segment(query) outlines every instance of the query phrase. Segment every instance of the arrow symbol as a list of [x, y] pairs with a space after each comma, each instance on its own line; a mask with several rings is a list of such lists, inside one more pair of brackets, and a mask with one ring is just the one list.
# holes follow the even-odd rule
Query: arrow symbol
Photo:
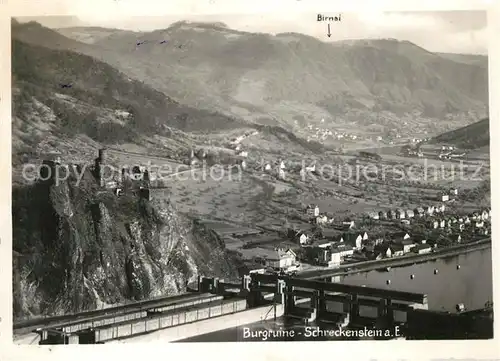
[[330, 37], [331, 37], [330, 24], [328, 24], [328, 31], [327, 36]]

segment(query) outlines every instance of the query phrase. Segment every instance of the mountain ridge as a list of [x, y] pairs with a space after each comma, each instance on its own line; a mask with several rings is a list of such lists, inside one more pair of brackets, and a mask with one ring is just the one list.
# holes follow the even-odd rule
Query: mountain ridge
[[489, 117], [480, 121], [455, 130], [449, 131], [431, 139], [431, 143], [443, 143], [450, 144], [467, 149], [475, 149], [485, 147], [490, 145]]

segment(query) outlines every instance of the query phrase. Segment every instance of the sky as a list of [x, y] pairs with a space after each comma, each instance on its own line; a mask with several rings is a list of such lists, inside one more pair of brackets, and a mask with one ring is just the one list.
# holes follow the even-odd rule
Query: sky
[[[391, 38], [410, 41], [430, 51], [487, 55], [488, 41], [486, 11], [436, 11], [414, 12], [385, 12], [372, 10], [364, 12], [351, 12], [341, 13], [341, 22], [331, 22], [332, 37], [327, 38], [327, 22], [317, 22], [317, 13], [280, 13], [272, 12], [257, 14], [232, 14], [184, 16], [177, 15], [152, 17], [148, 16], [132, 17], [128, 16], [102, 17], [91, 13], [77, 17], [61, 16], [51, 16], [32, 18], [16, 18], [20, 20], [35, 20], [48, 27], [91, 26], [109, 27], [137, 31], [149, 31], [168, 27], [172, 23], [182, 20], [206, 22], [222, 22], [231, 28], [245, 31], [270, 33], [293, 32], [307, 34], [326, 41], [367, 38]], [[339, 15], [339, 13], [321, 13], [327, 16]]]

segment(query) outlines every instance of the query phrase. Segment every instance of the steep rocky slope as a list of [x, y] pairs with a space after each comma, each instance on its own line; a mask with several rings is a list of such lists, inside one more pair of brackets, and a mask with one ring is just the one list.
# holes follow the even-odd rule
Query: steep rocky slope
[[112, 192], [99, 191], [91, 171], [86, 171], [80, 184], [76, 186], [76, 178], [71, 177], [57, 185], [38, 182], [33, 187], [13, 188], [14, 260], [14, 314], [17, 319], [37, 315], [60, 314], [98, 308], [106, 304], [122, 303], [128, 300], [138, 300], [161, 295], [175, 294], [184, 290], [187, 282], [194, 281], [198, 274], [216, 275], [230, 279], [238, 277], [238, 271], [224, 248], [224, 244], [188, 219], [178, 214], [173, 205], [165, 204], [157, 205], [130, 195], [115, 197]]

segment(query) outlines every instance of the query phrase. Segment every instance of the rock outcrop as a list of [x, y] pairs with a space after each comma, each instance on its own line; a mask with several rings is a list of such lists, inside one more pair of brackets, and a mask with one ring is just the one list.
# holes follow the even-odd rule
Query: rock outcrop
[[177, 213], [175, 206], [166, 202], [161, 207], [131, 194], [116, 197], [112, 192], [101, 190], [91, 173], [87, 170], [78, 185], [74, 176], [57, 184], [38, 182], [31, 187], [13, 188], [13, 259], [14, 318], [18, 319], [38, 315], [52, 315], [99, 308], [113, 304], [182, 292], [188, 283], [196, 280], [199, 274], [219, 276], [227, 279], [238, 277], [237, 270], [219, 238], [210, 235], [191, 220]]

